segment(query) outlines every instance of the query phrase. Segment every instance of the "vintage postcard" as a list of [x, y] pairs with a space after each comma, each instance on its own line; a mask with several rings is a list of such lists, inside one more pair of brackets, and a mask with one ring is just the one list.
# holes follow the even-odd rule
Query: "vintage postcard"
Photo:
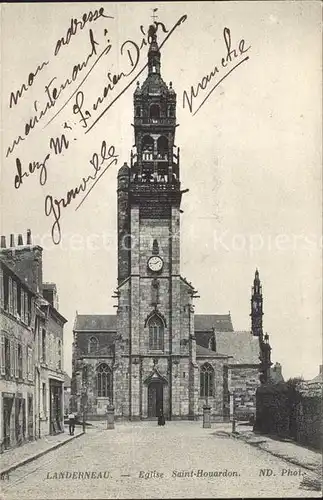
[[322, 84], [321, 5], [319, 1], [195, 1], [189, 2], [26, 2], [1, 4], [1, 81], [0, 408], [0, 499], [5, 500], [83, 500], [98, 499], [322, 497], [322, 277], [321, 188]]

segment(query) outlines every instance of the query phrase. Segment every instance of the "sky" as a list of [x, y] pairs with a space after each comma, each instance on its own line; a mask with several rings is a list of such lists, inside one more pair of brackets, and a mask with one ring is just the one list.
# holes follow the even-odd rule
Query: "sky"
[[[281, 363], [284, 377], [301, 376], [308, 380], [316, 375], [322, 362], [321, 309], [322, 288], [321, 143], [322, 132], [321, 61], [321, 7], [319, 2], [205, 2], [2, 4], [2, 92], [1, 234], [33, 232], [33, 242], [43, 246], [44, 280], [57, 283], [61, 313], [69, 320], [65, 328], [65, 370], [71, 374], [72, 334], [75, 314], [114, 314], [116, 303], [112, 296], [117, 284], [116, 193], [117, 171], [129, 158], [133, 143], [133, 94], [137, 81], [145, 80], [146, 70], [135, 78], [146, 62], [147, 47], [139, 48], [151, 21], [152, 9], [169, 32], [161, 51], [163, 80], [172, 83], [177, 95], [177, 115], [176, 144], [181, 150], [181, 183], [190, 192], [183, 194], [181, 228], [181, 272], [199, 291], [200, 298], [196, 300], [196, 313], [230, 313], [235, 330], [250, 330], [250, 295], [255, 269], [259, 269], [264, 298], [264, 331], [269, 333], [273, 360]], [[101, 162], [102, 141], [111, 154], [118, 155], [100, 179], [77, 209], [85, 193], [66, 203], [67, 192], [79, 185], [83, 177], [94, 174], [93, 162]], [[50, 201], [60, 207], [61, 242], [54, 245], [51, 233], [55, 220]], [[64, 134], [69, 146], [56, 154], [50, 140]], [[115, 84], [95, 111], [93, 105], [111, 80]], [[232, 60], [221, 62], [228, 54], [224, 32], [231, 35]], [[183, 96], [190, 95], [193, 86], [192, 111]], [[10, 96], [19, 89], [23, 91], [16, 104]], [[40, 120], [32, 127], [25, 126], [34, 115]], [[19, 163], [28, 176], [17, 177]], [[76, 32], [67, 38], [72, 19]], [[158, 41], [162, 42], [167, 35], [160, 30]], [[66, 207], [53, 202], [64, 198]], [[104, 159], [101, 170], [110, 162]], [[20, 141], [8, 152], [20, 135]]]

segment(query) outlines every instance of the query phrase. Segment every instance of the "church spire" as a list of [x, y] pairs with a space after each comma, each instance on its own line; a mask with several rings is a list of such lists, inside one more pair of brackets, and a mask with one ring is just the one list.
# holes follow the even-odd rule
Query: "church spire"
[[252, 289], [251, 304], [251, 330], [253, 335], [256, 336], [262, 337], [263, 333], [262, 317], [263, 315], [263, 305], [262, 286], [260, 281], [258, 268], [256, 270]]
[[148, 54], [148, 75], [156, 74], [160, 75], [160, 52], [157, 41], [157, 30], [156, 26], [150, 25], [148, 32], [148, 40], [150, 43]]

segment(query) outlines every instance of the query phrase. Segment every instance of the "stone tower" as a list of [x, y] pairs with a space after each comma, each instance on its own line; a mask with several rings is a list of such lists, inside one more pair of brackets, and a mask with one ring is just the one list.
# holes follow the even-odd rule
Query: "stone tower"
[[259, 278], [259, 274], [258, 269], [256, 269], [254, 281], [252, 289], [251, 304], [251, 314], [250, 312], [251, 320], [251, 330], [253, 335], [260, 337], [262, 337], [263, 331], [263, 305], [262, 286]]
[[[149, 26], [148, 76], [141, 86], [138, 81], [134, 96], [134, 123], [135, 149], [131, 153], [130, 167], [124, 164], [118, 172], [118, 244], [117, 335], [120, 355], [115, 367], [114, 386], [116, 397], [116, 411], [132, 419], [155, 417], [162, 410], [168, 418], [187, 416], [194, 413], [194, 394], [190, 394], [188, 380], [192, 388], [196, 367], [196, 346], [194, 334], [194, 319], [192, 303], [195, 288], [180, 276], [180, 206], [182, 193], [180, 185], [179, 149], [175, 147], [176, 113], [176, 96], [171, 83], [167, 86], [161, 76], [161, 56], [157, 41], [156, 27]], [[185, 375], [185, 391], [181, 385], [179, 372]]]

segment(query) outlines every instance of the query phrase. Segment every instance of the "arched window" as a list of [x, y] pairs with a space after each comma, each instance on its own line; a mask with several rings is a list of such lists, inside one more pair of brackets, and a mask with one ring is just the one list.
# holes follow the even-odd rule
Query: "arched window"
[[113, 399], [112, 382], [112, 373], [109, 367], [105, 363], [101, 363], [97, 369], [97, 396], [100, 397], [106, 397], [110, 399], [111, 403]]
[[95, 354], [97, 352], [99, 344], [98, 339], [96, 337], [92, 337], [89, 339], [88, 348], [88, 353], [91, 354]]
[[149, 349], [152, 350], [163, 350], [164, 346], [164, 326], [162, 321], [158, 316], [154, 316], [149, 320], [148, 324], [149, 328]]
[[160, 116], [160, 109], [159, 105], [153, 104], [150, 107], [149, 114], [150, 118], [158, 119]]
[[203, 397], [208, 397], [213, 396], [214, 392], [214, 371], [211, 365], [207, 363], [206, 363], [201, 367], [200, 374], [200, 396]]
[[143, 137], [142, 142], [142, 152], [143, 160], [144, 160], [148, 161], [153, 159], [154, 139], [150, 136], [147, 135]]
[[158, 158], [167, 160], [168, 146], [168, 139], [164, 136], [162, 136], [158, 138], [157, 143], [157, 148]]

